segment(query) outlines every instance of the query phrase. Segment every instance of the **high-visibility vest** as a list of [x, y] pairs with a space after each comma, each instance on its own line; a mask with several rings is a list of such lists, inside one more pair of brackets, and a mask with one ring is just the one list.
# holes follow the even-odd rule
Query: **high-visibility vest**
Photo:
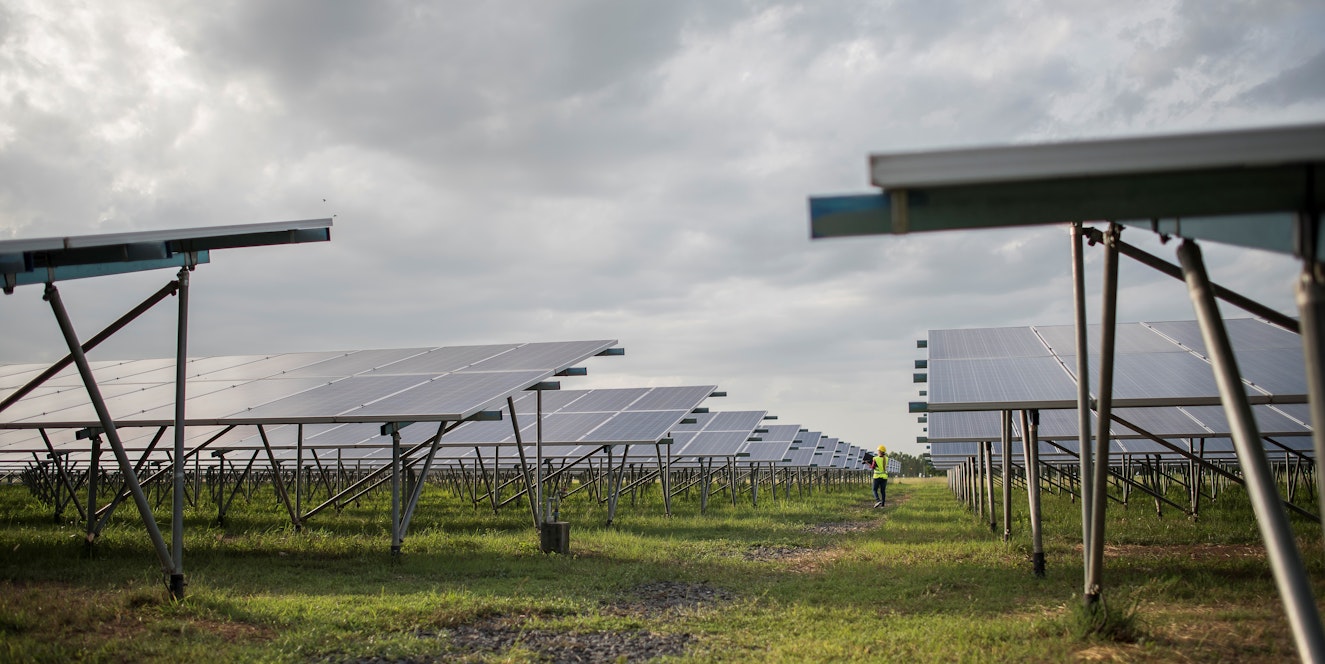
[[876, 455], [873, 459], [875, 464], [873, 477], [876, 478], [888, 479], [887, 468], [887, 459], [886, 455]]

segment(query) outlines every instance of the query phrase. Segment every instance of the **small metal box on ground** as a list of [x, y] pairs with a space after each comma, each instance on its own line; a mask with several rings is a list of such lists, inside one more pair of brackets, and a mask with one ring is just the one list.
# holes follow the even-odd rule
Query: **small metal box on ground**
[[564, 554], [569, 554], [569, 523], [561, 521], [541, 523], [541, 550], [545, 553], [554, 552]]

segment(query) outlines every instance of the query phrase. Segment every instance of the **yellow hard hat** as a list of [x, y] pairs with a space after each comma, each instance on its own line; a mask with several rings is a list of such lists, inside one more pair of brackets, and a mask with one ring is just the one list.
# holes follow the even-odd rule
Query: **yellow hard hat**
[[886, 449], [884, 445], [879, 445], [877, 449], [879, 453], [886, 453]]

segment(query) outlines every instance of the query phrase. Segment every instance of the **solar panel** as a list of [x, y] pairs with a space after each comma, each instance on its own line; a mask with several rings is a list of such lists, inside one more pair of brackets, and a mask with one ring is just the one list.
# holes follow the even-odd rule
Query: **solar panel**
[[759, 435], [763, 442], [784, 442], [789, 443], [794, 440], [800, 434], [800, 426], [795, 424], [780, 424], [766, 426], [767, 432]]
[[519, 344], [498, 344], [490, 345], [434, 348], [423, 353], [405, 358], [376, 369], [374, 373], [397, 374], [440, 374], [465, 369], [518, 348]]
[[328, 359], [339, 356], [340, 353], [311, 353], [291, 353], [269, 356], [259, 360], [224, 369], [219, 369], [198, 374], [199, 379], [215, 381], [239, 381], [282, 376], [288, 372]]
[[[1270, 349], [1301, 348], [1301, 340], [1298, 335], [1260, 320], [1252, 319], [1229, 319], [1224, 321], [1226, 331], [1233, 348], [1241, 350], [1261, 350]], [[1168, 322], [1149, 323], [1155, 330], [1204, 355], [1208, 353], [1197, 321], [1172, 321]]]
[[1304, 368], [1305, 361], [1301, 345], [1292, 348], [1274, 349], [1235, 350], [1235, 358], [1243, 378], [1257, 387], [1273, 394], [1294, 395], [1306, 394], [1308, 390]]
[[729, 457], [736, 456], [747, 443], [748, 433], [744, 433], [732, 431], [714, 431], [710, 432], [696, 432], [692, 434], [693, 438], [683, 447], [674, 447], [674, 455], [681, 457]]
[[550, 370], [557, 371], [615, 345], [616, 341], [602, 340], [589, 341], [540, 343], [525, 344], [514, 349], [478, 363], [472, 370], [480, 371], [527, 370]]
[[343, 354], [287, 372], [286, 377], [315, 377], [338, 378], [353, 375], [388, 366], [403, 359], [425, 353], [429, 349], [423, 348], [408, 348], [404, 349], [389, 349], [348, 351]]
[[677, 423], [688, 414], [689, 410], [622, 412], [615, 415], [608, 421], [588, 434], [582, 441], [587, 442], [616, 443], [635, 442], [655, 442], [666, 436], [671, 427]]
[[342, 414], [424, 383], [428, 379], [424, 376], [398, 375], [348, 377], [271, 403], [246, 410], [234, 420], [257, 422], [272, 419], [280, 419], [288, 422], [330, 420]]
[[[598, 412], [588, 413], [571, 413], [560, 412], [544, 415], [543, 422], [543, 435], [545, 441], [568, 442], [578, 442], [583, 440], [593, 431], [604, 424], [612, 417], [611, 413]], [[528, 436], [525, 442], [530, 442], [534, 439]]]
[[[326, 383], [322, 379], [314, 378], [285, 379], [281, 378], [234, 384], [227, 381], [190, 381], [186, 407], [189, 418], [197, 420], [220, 419], [245, 412], [249, 408], [259, 406], [315, 388]], [[172, 400], [166, 404], [140, 414], [140, 419], [170, 419], [174, 417], [174, 405]], [[200, 395], [193, 388], [207, 389], [218, 384], [221, 388]]]
[[712, 418], [706, 429], [716, 431], [739, 431], [752, 432], [762, 421], [767, 411], [726, 411], [722, 412], [711, 413]]
[[1021, 357], [1017, 358], [946, 360], [930, 360], [929, 365], [929, 400], [931, 410], [938, 410], [947, 405], [959, 406], [964, 410], [993, 407], [1005, 407], [1009, 404], [1043, 404], [1056, 401], [1060, 407], [1075, 405], [1076, 391], [1075, 383], [1060, 363], [1052, 357]]
[[761, 463], [772, 462], [781, 462], [786, 459], [789, 446], [789, 441], [780, 441], [778, 442], [749, 442], [743, 450], [745, 455], [740, 461]]
[[1046, 356], [1051, 354], [1030, 328], [987, 328], [983, 329], [930, 330], [929, 359], [969, 359]]
[[626, 388], [622, 389], [591, 390], [561, 409], [572, 412], [613, 412], [623, 410], [648, 392], [650, 388]]
[[[346, 413], [349, 417], [362, 420], [395, 421], [430, 418], [459, 420], [480, 410], [487, 404], [513, 392], [521, 390], [549, 376], [549, 370], [479, 373], [458, 373], [448, 374], [390, 395], [389, 399], [382, 399]], [[342, 382], [367, 380], [369, 377], [351, 377]]]
[[654, 388], [647, 394], [628, 406], [627, 410], [637, 411], [642, 410], [669, 410], [681, 408], [689, 410], [694, 408], [716, 390], [716, 386], [687, 386], [682, 387]]

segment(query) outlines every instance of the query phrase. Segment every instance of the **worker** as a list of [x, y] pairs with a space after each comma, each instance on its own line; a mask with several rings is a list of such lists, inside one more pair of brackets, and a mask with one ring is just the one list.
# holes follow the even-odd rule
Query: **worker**
[[886, 447], [882, 444], [877, 447], [877, 454], [872, 458], [873, 474], [873, 493], [876, 500], [875, 507], [880, 508], [884, 507], [886, 503], [886, 487], [888, 479], [887, 467], [888, 461], [886, 454]]

